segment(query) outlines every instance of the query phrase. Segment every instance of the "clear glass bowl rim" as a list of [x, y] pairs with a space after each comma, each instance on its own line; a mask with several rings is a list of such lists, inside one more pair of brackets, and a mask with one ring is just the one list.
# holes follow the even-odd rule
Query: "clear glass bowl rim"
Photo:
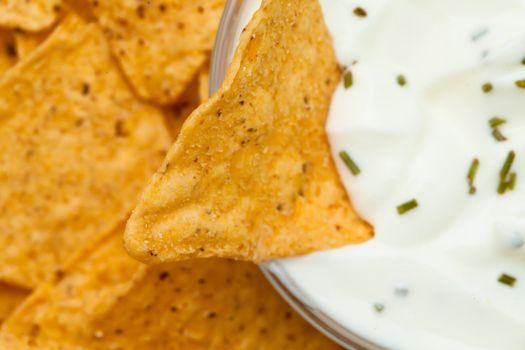
[[[295, 284], [291, 278], [282, 269], [278, 261], [271, 261], [260, 265], [260, 268], [268, 280], [284, 299], [305, 319], [314, 327], [336, 343], [350, 350], [387, 350], [343, 326], [328, 315], [307, 301], [306, 297]], [[243, 0], [227, 0], [216, 37], [211, 59], [210, 78], [210, 96], [218, 89], [224, 79], [235, 44], [235, 37], [239, 23], [239, 15]]]

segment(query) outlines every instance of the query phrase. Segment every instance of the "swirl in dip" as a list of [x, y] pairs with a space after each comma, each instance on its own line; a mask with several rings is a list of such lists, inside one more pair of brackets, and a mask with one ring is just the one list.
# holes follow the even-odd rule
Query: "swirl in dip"
[[[357, 211], [375, 227], [375, 239], [363, 244], [279, 261], [271, 265], [275, 271], [293, 282], [310, 304], [321, 310], [342, 325], [381, 346], [393, 349], [428, 350], [525, 349], [525, 182], [525, 86], [525, 0], [320, 0], [344, 76], [334, 95], [326, 129], [339, 173]], [[246, 0], [241, 11], [240, 31], [261, 1]]]

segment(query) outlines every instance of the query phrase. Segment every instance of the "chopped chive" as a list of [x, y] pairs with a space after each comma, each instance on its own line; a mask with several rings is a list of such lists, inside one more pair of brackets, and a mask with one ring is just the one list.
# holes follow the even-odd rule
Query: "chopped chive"
[[366, 10], [361, 7], [356, 7], [353, 11], [354, 14], [359, 17], [366, 17], [367, 15], [367, 14]]
[[508, 187], [508, 183], [504, 180], [500, 180], [498, 185], [497, 192], [501, 195], [505, 193]]
[[493, 89], [493, 85], [491, 83], [487, 82], [482, 85], [482, 90], [484, 93], [488, 93], [492, 91]]
[[477, 189], [474, 185], [474, 181], [479, 165], [479, 159], [475, 158], [472, 162], [469, 168], [469, 170], [467, 175], [467, 179], [469, 186], [469, 194], [475, 194]]
[[344, 88], [346, 89], [350, 88], [353, 84], [353, 77], [352, 72], [348, 70], [344, 74]]
[[514, 188], [516, 180], [516, 173], [511, 174], [509, 180], [507, 181], [508, 176], [514, 160], [515, 158], [515, 152], [510, 150], [501, 169], [499, 175], [500, 178], [497, 190], [498, 194], [504, 194], [507, 190], [507, 189], [511, 190]]
[[340, 157], [353, 175], [356, 176], [361, 172], [359, 167], [358, 166], [349, 155], [346, 151], [342, 151], [339, 153]]
[[376, 312], [380, 313], [384, 311], [385, 307], [384, 304], [376, 302], [376, 303], [373, 304], [373, 308], [374, 308]]
[[506, 179], [512, 165], [515, 158], [515, 152], [510, 150], [501, 169], [499, 174], [500, 178], [500, 180], [504, 180]]
[[397, 211], [399, 215], [402, 215], [411, 210], [417, 207], [418, 207], [418, 203], [416, 199], [413, 199], [397, 206]]
[[491, 128], [495, 128], [504, 124], [508, 121], [507, 120], [503, 118], [499, 117], [494, 117], [489, 120], [489, 124]]
[[513, 171], [510, 175], [510, 176], [509, 180], [507, 184], [507, 188], [512, 191], [513, 189], [514, 191], [517, 179], [517, 174], [514, 172]]
[[397, 82], [399, 86], [405, 86], [407, 83], [406, 77], [403, 75], [398, 75], [397, 78]]
[[515, 84], [518, 88], [525, 89], [525, 79], [521, 79], [523, 80], [517, 80], [515, 83]]
[[514, 287], [516, 283], [517, 279], [513, 276], [509, 275], [505, 273], [503, 273], [499, 276], [498, 281], [499, 282], [506, 285], [510, 287]]
[[493, 128], [492, 134], [495, 139], [496, 140], [500, 142], [506, 141], [507, 139], [501, 132], [498, 128]]

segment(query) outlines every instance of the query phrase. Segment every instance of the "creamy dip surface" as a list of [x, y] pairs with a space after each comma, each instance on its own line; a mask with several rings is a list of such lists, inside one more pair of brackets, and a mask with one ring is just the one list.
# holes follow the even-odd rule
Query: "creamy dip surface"
[[[391, 349], [428, 350], [525, 349], [525, 0], [321, 0], [326, 23], [332, 35], [337, 56], [345, 75], [334, 94], [326, 129], [340, 176], [358, 213], [373, 225], [376, 237], [363, 244], [273, 262], [268, 266], [294, 285], [307, 302], [350, 330], [379, 345]], [[242, 9], [241, 29], [260, 2], [246, 1]], [[350, 158], [350, 167], [340, 158], [343, 150]]]

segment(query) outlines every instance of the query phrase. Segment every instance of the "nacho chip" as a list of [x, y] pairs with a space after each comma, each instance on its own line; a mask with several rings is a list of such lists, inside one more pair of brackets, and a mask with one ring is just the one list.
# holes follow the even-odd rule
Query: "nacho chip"
[[15, 348], [14, 342], [27, 349], [124, 349], [129, 350], [158, 349], [183, 350], [206, 349], [334, 349], [338, 347], [312, 328], [281, 299], [268, 283], [255, 265], [218, 259], [188, 261], [147, 267], [127, 256], [122, 246], [121, 231], [93, 252], [78, 256], [77, 261], [64, 273], [64, 277], [54, 285], [48, 284], [38, 289], [6, 323], [0, 336], [0, 348]]
[[39, 45], [43, 43], [45, 39], [49, 36], [51, 30], [44, 30], [46, 31], [36, 32], [35, 33], [22, 31], [16, 31], [14, 35], [16, 47], [16, 51], [19, 59], [26, 57], [29, 53], [35, 50]]
[[0, 30], [0, 76], [7, 70], [11, 67], [16, 63], [18, 57], [17, 50], [13, 34], [10, 30]]
[[27, 290], [1, 283], [0, 282], [0, 325], [4, 322], [15, 308], [26, 298], [30, 291]]
[[104, 37], [96, 24], [87, 24], [79, 18], [71, 15], [34, 54], [29, 55], [6, 73], [0, 81], [0, 279], [23, 286], [33, 287], [53, 274], [74, 248], [95, 241], [112, 230], [116, 224], [124, 220], [135, 203], [145, 181], [158, 166], [169, 143], [169, 136], [160, 110], [140, 101], [134, 96], [113, 60]]
[[160, 170], [155, 174], [128, 222], [125, 238], [127, 248], [134, 257], [145, 262], [172, 261], [195, 257], [224, 257], [256, 261], [306, 253], [362, 241], [372, 236], [370, 226], [359, 219], [353, 210], [332, 161], [324, 127], [331, 96], [339, 77], [339, 70], [323, 20], [321, 10], [316, 0], [300, 0], [286, 1], [270, 0], [264, 2], [245, 32], [224, 84], [215, 95], [190, 116]]
[[225, 0], [161, 0], [146, 1], [118, 0], [85, 0], [90, 2], [94, 14], [104, 29], [110, 41], [113, 50], [130, 82], [141, 97], [162, 104], [174, 103], [206, 60], [211, 50], [224, 5]]
[[62, 0], [2, 0], [0, 3], [0, 27], [18, 28], [30, 31], [38, 31], [46, 28], [50, 26], [54, 23], [61, 11], [62, 7]]

